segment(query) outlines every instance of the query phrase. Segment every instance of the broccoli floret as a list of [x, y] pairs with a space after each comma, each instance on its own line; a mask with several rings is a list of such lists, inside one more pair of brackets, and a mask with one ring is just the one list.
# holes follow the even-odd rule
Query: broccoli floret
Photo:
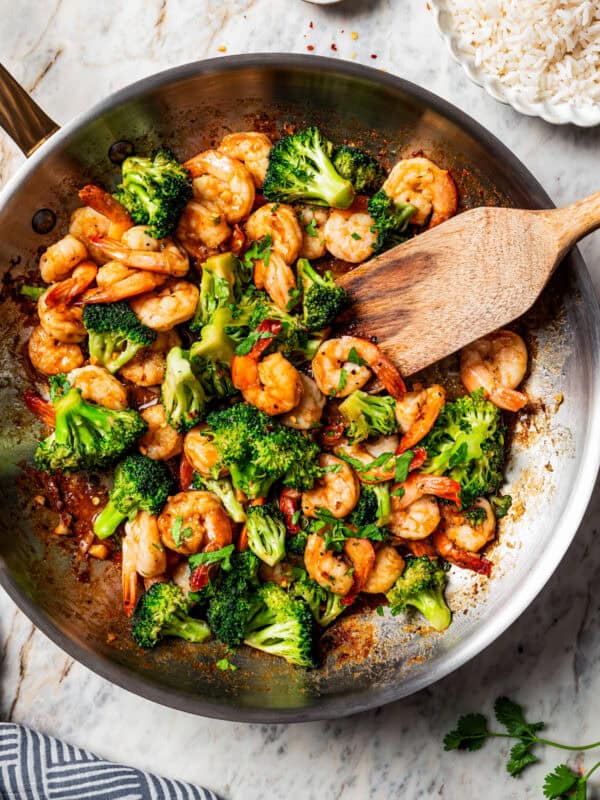
[[324, 588], [311, 578], [305, 570], [296, 570], [299, 574], [290, 589], [291, 595], [303, 599], [310, 609], [317, 624], [322, 627], [328, 627], [348, 606], [343, 603], [343, 598]]
[[126, 518], [133, 519], [140, 510], [155, 515], [159, 514], [174, 489], [174, 482], [167, 466], [163, 462], [153, 460], [141, 454], [132, 454], [123, 460], [117, 467], [115, 471], [113, 488], [109, 494], [108, 503], [94, 521], [94, 533], [101, 539], [109, 538]]
[[141, 597], [136, 605], [132, 620], [132, 635], [136, 643], [142, 648], [153, 648], [164, 636], [175, 636], [194, 643], [201, 643], [212, 636], [207, 622], [189, 616], [189, 604], [182, 590], [175, 583], [154, 583]]
[[370, 485], [362, 484], [359, 499], [350, 517], [350, 522], [355, 526], [360, 529], [370, 525], [376, 525], [381, 528], [388, 524], [391, 516], [391, 508], [390, 485], [389, 481], [376, 484]]
[[50, 472], [58, 470], [66, 472], [102, 469], [116, 462], [136, 441], [147, 429], [147, 425], [138, 412], [130, 409], [118, 411], [85, 401], [78, 388], [71, 388], [64, 375], [51, 378], [51, 398], [54, 406], [56, 421], [54, 432], [38, 445], [35, 455], [35, 462], [38, 469]]
[[272, 567], [285, 557], [285, 549], [286, 529], [280, 513], [274, 508], [266, 505], [248, 507], [246, 523], [249, 549], [262, 561]]
[[287, 553], [301, 556], [303, 555], [307, 544], [308, 535], [305, 531], [301, 531], [298, 533], [287, 537], [286, 542], [286, 549]]
[[382, 190], [380, 190], [368, 200], [368, 211], [374, 221], [372, 231], [378, 234], [374, 247], [375, 252], [388, 249], [407, 240], [406, 231], [411, 218], [417, 209], [411, 204], [397, 203]]
[[234, 522], [238, 523], [242, 523], [246, 521], [246, 513], [243, 506], [237, 498], [230, 479], [226, 477], [220, 478], [207, 478], [195, 472], [192, 484], [192, 488], [205, 490], [213, 493], [220, 499], [225, 509]]
[[155, 152], [151, 158], [131, 156], [122, 163], [122, 183], [116, 188], [115, 197], [129, 212], [133, 220], [138, 224], [147, 224], [150, 234], [155, 238], [159, 239], [170, 235], [175, 228], [186, 204], [192, 198], [192, 181], [187, 171], [182, 167], [168, 148], [161, 148]]
[[303, 490], [311, 487], [321, 471], [318, 465], [319, 446], [300, 432], [284, 426], [253, 406], [245, 403], [238, 403], [228, 408], [212, 412], [207, 417], [207, 424], [213, 435], [213, 440], [219, 454], [220, 462], [229, 468], [234, 487], [242, 491], [250, 498], [265, 497], [275, 482], [280, 479], [286, 486]]
[[424, 472], [437, 475], [445, 474], [461, 484], [460, 498], [463, 507], [470, 507], [478, 497], [494, 493], [503, 481], [505, 431], [500, 410], [485, 398], [482, 389], [444, 405], [430, 433], [420, 444], [426, 449], [428, 457], [422, 468]]
[[339, 175], [351, 181], [357, 194], [369, 194], [378, 190], [385, 178], [385, 172], [376, 159], [359, 148], [347, 145], [339, 145], [334, 150], [332, 162]]
[[305, 201], [314, 204], [344, 209], [349, 207], [354, 199], [354, 190], [350, 181], [343, 178], [337, 173], [330, 159], [332, 145], [323, 135], [317, 127], [313, 126], [285, 137], [275, 144], [270, 153], [269, 163], [264, 182], [264, 195], [268, 200], [289, 203]]
[[406, 565], [402, 574], [386, 594], [393, 615], [399, 614], [409, 606], [416, 608], [436, 631], [443, 631], [449, 627], [451, 620], [451, 612], [445, 601], [444, 592], [447, 581], [446, 573], [440, 562], [427, 556], [407, 558]]
[[396, 432], [398, 426], [395, 415], [395, 399], [388, 395], [371, 395], [360, 390], [355, 390], [345, 398], [339, 406], [339, 410], [343, 417], [346, 424], [346, 436], [352, 442], [359, 442], [376, 435], [390, 435]]
[[324, 328], [332, 324], [341, 311], [347, 304], [349, 300], [347, 292], [341, 287], [336, 285], [332, 272], [329, 271], [321, 275], [313, 268], [307, 259], [303, 258], [298, 260], [297, 267], [298, 280], [302, 290], [303, 296], [302, 304], [304, 325], [310, 330], [316, 330]]
[[243, 285], [241, 263], [232, 253], [225, 253], [209, 257], [201, 266], [202, 274], [200, 286], [200, 293], [196, 313], [190, 324], [190, 329], [196, 333], [200, 332], [204, 326], [211, 322], [213, 315], [218, 308], [224, 308], [239, 301], [243, 291]]
[[83, 311], [83, 323], [87, 331], [90, 356], [113, 373], [133, 358], [139, 350], [152, 344], [156, 340], [157, 332], [142, 324], [126, 302], [111, 303], [87, 304]]
[[257, 575], [259, 564], [258, 558], [250, 551], [235, 553], [231, 558], [231, 568], [228, 572], [220, 571], [215, 579], [211, 580], [208, 586], [202, 593], [202, 599], [208, 599], [207, 619], [214, 636], [229, 647], [236, 647], [242, 643], [245, 633], [246, 624], [258, 605], [254, 593], [259, 584]]
[[179, 431], [186, 431], [198, 423], [203, 417], [208, 398], [204, 387], [194, 372], [189, 353], [178, 347], [173, 347], [169, 352], [166, 359], [165, 372], [161, 389], [161, 399], [170, 425]]
[[265, 583], [256, 591], [257, 608], [246, 624], [244, 643], [254, 648], [283, 658], [290, 663], [305, 667], [315, 667], [315, 630], [313, 616], [308, 606], [303, 600], [291, 597], [284, 589], [273, 583]]

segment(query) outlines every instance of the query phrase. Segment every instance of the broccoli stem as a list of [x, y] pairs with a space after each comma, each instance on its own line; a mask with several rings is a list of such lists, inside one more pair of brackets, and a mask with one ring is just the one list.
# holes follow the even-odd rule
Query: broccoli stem
[[427, 620], [432, 627], [437, 631], [443, 631], [447, 629], [451, 622], [451, 612], [447, 605], [443, 593], [442, 589], [437, 590], [423, 591], [417, 596], [410, 599], [409, 604], [415, 607]]
[[105, 539], [113, 535], [116, 530], [126, 517], [126, 515], [119, 511], [110, 499], [109, 499], [105, 507], [95, 519], [93, 528], [96, 536], [101, 539]]
[[209, 625], [204, 621], [195, 619], [188, 616], [181, 616], [173, 619], [163, 627], [162, 632], [164, 636], [173, 636], [181, 638], [193, 643], [200, 643], [211, 637], [211, 631]]

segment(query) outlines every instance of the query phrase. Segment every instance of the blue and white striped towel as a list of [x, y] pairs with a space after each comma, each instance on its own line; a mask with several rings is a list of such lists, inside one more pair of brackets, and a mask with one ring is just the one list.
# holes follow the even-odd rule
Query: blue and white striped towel
[[0, 723], [0, 800], [219, 800], [211, 791], [178, 781], [165, 779], [133, 768], [106, 761], [89, 752], [16, 724]]

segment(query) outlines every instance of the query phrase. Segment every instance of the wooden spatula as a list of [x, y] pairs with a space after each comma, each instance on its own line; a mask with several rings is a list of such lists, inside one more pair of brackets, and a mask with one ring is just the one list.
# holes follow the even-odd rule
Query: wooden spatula
[[467, 211], [360, 266], [337, 280], [350, 293], [352, 304], [341, 320], [351, 322], [354, 335], [368, 337], [375, 336], [379, 345], [396, 363], [403, 375], [409, 375], [450, 354], [472, 341], [512, 321], [528, 310], [537, 298], [563, 256], [579, 239], [600, 226], [600, 197], [599, 193], [561, 209], [536, 211], [483, 207]]

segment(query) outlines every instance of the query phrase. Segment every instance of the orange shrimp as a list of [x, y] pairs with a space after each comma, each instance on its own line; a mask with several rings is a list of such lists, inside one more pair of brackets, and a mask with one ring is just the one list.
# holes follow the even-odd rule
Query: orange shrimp
[[90, 208], [106, 217], [111, 222], [107, 236], [119, 240], [121, 237], [129, 228], [133, 227], [134, 223], [128, 211], [114, 196], [95, 185], [91, 184], [86, 184], [79, 192], [79, 196], [83, 203]]

